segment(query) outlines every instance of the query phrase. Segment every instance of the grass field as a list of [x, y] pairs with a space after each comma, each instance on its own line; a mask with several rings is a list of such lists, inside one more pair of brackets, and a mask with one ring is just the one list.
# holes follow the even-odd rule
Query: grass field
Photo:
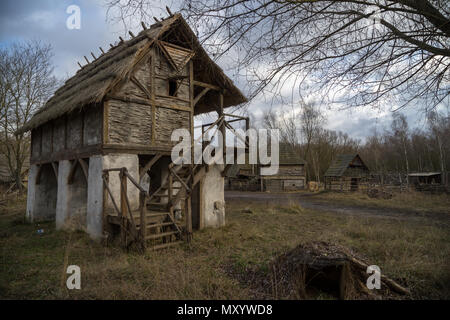
[[[282, 206], [260, 206], [236, 201], [227, 203], [227, 226], [221, 229], [207, 229], [195, 233], [192, 243], [171, 249], [139, 255], [133, 252], [127, 253], [116, 247], [105, 247], [92, 241], [82, 232], [70, 232], [56, 231], [53, 223], [28, 224], [24, 222], [25, 198], [10, 201], [0, 209], [0, 298], [35, 299], [232, 299], [277, 298], [273, 290], [257, 288], [251, 285], [254, 270], [271, 277], [268, 267], [270, 261], [283, 252], [308, 241], [323, 240], [345, 245], [361, 254], [369, 263], [379, 265], [382, 272], [410, 288], [412, 292], [412, 298], [435, 299], [450, 299], [450, 229], [448, 225], [431, 219], [398, 220], [394, 218], [349, 216], [319, 211], [307, 210], [293, 203]], [[68, 290], [65, 285], [67, 265], [78, 265], [81, 269], [81, 290]], [[37, 229], [45, 229], [42, 235], [37, 234]]]
[[371, 198], [365, 193], [356, 192], [352, 193], [326, 192], [320, 192], [314, 196], [319, 199], [331, 202], [350, 205], [354, 205], [377, 208], [405, 210], [409, 210], [420, 213], [445, 213], [450, 214], [450, 196], [445, 194], [439, 194], [431, 195], [418, 192], [412, 192], [394, 193], [392, 199]]

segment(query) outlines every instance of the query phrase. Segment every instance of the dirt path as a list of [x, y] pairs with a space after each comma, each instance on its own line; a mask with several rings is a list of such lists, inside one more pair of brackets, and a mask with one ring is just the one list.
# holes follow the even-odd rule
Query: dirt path
[[308, 193], [273, 193], [251, 192], [227, 191], [224, 198], [228, 201], [240, 201], [245, 202], [271, 205], [275, 204], [280, 205], [288, 205], [291, 203], [298, 203], [304, 208], [341, 214], [376, 217], [386, 217], [400, 219], [408, 219], [415, 218], [419, 219], [426, 218], [436, 220], [443, 222], [450, 223], [450, 215], [445, 213], [425, 213], [412, 210], [377, 207], [372, 207], [360, 205], [349, 205], [336, 202], [334, 203], [328, 200], [318, 197], [314, 194]]

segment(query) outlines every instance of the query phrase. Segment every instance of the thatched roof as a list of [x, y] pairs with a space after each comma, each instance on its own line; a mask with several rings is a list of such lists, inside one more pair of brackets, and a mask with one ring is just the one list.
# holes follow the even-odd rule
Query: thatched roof
[[330, 166], [325, 173], [325, 176], [336, 177], [341, 177], [349, 166], [356, 160], [361, 163], [363, 168], [368, 170], [367, 166], [364, 163], [358, 154], [340, 154], [334, 159]]
[[[189, 41], [190, 48], [195, 52], [195, 59], [202, 61], [203, 69], [208, 70], [215, 85], [224, 89], [224, 107], [237, 105], [247, 101], [245, 97], [226, 75], [220, 67], [211, 60], [186, 22], [179, 13], [174, 15], [160, 22], [154, 24], [147, 29], [142, 31], [135, 37], [127, 41], [123, 41], [90, 63], [84, 66], [60, 88], [56, 91], [53, 97], [49, 99], [45, 106], [36, 112], [30, 121], [17, 131], [19, 133], [31, 130], [49, 121], [76, 110], [102, 101], [113, 87], [128, 75], [134, 65], [149, 49], [155, 40], [161, 39], [164, 35], [174, 30], [183, 34]], [[203, 108], [195, 114], [213, 111], [213, 105], [210, 109]]]
[[288, 144], [280, 143], [279, 148], [279, 164], [282, 165], [304, 165], [305, 163], [304, 159], [300, 157], [298, 153]]

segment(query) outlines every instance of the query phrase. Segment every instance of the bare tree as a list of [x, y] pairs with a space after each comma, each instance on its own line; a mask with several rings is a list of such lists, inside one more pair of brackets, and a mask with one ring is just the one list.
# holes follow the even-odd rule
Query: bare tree
[[[235, 50], [238, 57], [237, 68], [245, 67], [255, 84], [251, 91], [250, 97], [269, 87], [281, 89], [288, 79], [292, 80], [303, 95], [322, 93], [324, 98], [351, 106], [372, 106], [385, 103], [400, 108], [411, 102], [424, 108], [433, 108], [443, 101], [448, 102], [450, 91], [450, 3], [446, 0], [187, 0], [176, 9], [181, 10], [200, 37], [207, 50], [217, 59], [230, 50]], [[152, 8], [161, 1], [143, 0], [106, 0], [111, 8], [119, 9], [119, 16], [124, 19], [139, 15], [144, 19], [152, 18]], [[268, 67], [259, 68], [263, 64]]]
[[0, 120], [1, 146], [0, 151], [7, 160], [9, 169], [18, 189], [22, 191], [22, 171], [24, 162], [30, 151], [30, 141], [28, 133], [15, 134], [16, 130], [25, 124], [36, 110], [43, 106], [55, 89], [57, 84], [56, 78], [52, 74], [53, 69], [50, 62], [52, 55], [50, 46], [33, 41], [26, 43], [16, 43], [9, 47], [0, 49]]
[[314, 138], [318, 136], [322, 127], [326, 121], [325, 117], [321, 113], [318, 107], [313, 103], [307, 103], [301, 102], [300, 126], [305, 147], [304, 158], [308, 159], [310, 155], [310, 149]]
[[403, 152], [406, 170], [406, 174], [407, 184], [409, 184], [409, 180], [408, 175], [410, 173], [408, 153], [409, 137], [409, 127], [406, 118], [403, 114], [399, 113], [394, 113], [393, 116], [392, 124], [391, 124], [393, 136], [399, 143]]
[[445, 151], [445, 145], [444, 147], [445, 139], [445, 135], [449, 128], [449, 118], [442, 115], [437, 112], [433, 111], [428, 114], [428, 121], [430, 133], [432, 137], [436, 142], [438, 148], [439, 154], [440, 169], [445, 179], [445, 156], [446, 158]]

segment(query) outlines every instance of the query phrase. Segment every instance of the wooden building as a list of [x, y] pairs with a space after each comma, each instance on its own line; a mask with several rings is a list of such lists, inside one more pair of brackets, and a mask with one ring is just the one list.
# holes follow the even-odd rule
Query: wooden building
[[448, 186], [446, 185], [446, 181], [448, 181], [445, 176], [449, 174], [445, 172], [418, 172], [416, 173], [412, 173], [408, 174], [408, 177], [410, 186], [413, 186], [416, 191], [436, 193], [440, 193], [449, 192]]
[[340, 154], [334, 159], [325, 174], [325, 190], [344, 191], [354, 191], [363, 190], [368, 187], [368, 181], [370, 177], [370, 173], [368, 168], [364, 163], [358, 154]]
[[[226, 124], [224, 108], [245, 102], [246, 98], [217, 65], [209, 58], [192, 31], [180, 14], [171, 15], [147, 28], [146, 25], [137, 36], [130, 32], [131, 40], [121, 40], [106, 52], [100, 48], [102, 53], [97, 57], [92, 53], [93, 60], [84, 66], [58, 90], [42, 109], [19, 131], [31, 130], [32, 144], [28, 194], [27, 215], [30, 220], [55, 219], [58, 228], [74, 226], [85, 230], [94, 238], [110, 236], [119, 230], [124, 244], [138, 243], [142, 247], [151, 244], [159, 248], [175, 243], [182, 238], [189, 239], [193, 228], [197, 229], [208, 226], [220, 226], [225, 223], [223, 165], [177, 165], [171, 161], [171, 151], [175, 142], [171, 141], [171, 134], [176, 129], [184, 128], [193, 135], [193, 116], [215, 110], [219, 117], [206, 131], [216, 126], [224, 133]], [[185, 220], [180, 224], [176, 218]]]
[[232, 169], [228, 171], [225, 177], [225, 190], [236, 191], [260, 191], [260, 178], [259, 178], [257, 165], [245, 164], [235, 164]]
[[249, 155], [245, 149], [232, 148], [228, 147], [226, 152], [234, 152], [234, 159], [237, 159], [238, 152], [245, 153], [245, 164], [235, 164], [230, 167], [226, 172], [225, 179], [225, 190], [236, 191], [259, 191], [260, 187], [260, 182], [258, 171], [258, 164], [249, 164]]
[[292, 147], [287, 144], [279, 144], [279, 168], [277, 174], [266, 176], [260, 176], [261, 191], [280, 192], [301, 190], [306, 188], [305, 162]]

